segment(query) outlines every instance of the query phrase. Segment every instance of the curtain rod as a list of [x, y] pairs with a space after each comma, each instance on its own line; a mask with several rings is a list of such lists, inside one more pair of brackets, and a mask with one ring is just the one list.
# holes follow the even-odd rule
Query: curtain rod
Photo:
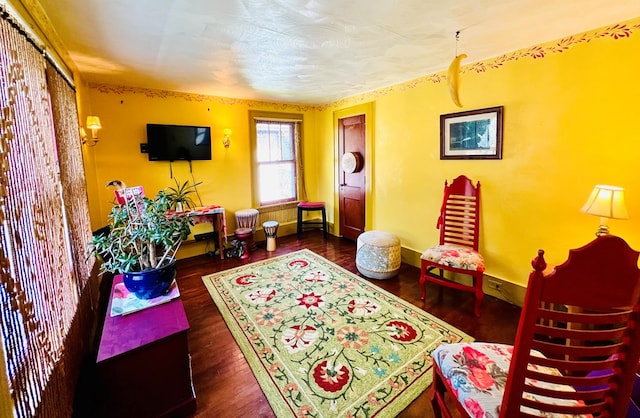
[[[45, 59], [62, 77], [69, 86], [75, 91], [76, 91], [74, 82], [67, 73], [56, 61], [52, 55], [48, 53], [45, 47], [38, 44], [39, 40], [35, 39], [36, 35], [28, 32], [17, 20], [21, 20], [19, 16], [14, 16], [0, 3], [0, 11], [2, 19], [6, 21], [36, 49]], [[24, 22], [20, 22], [27, 26]]]
[[266, 123], [273, 122], [271, 123], [286, 122], [303, 122], [303, 118], [297, 119], [277, 118], [262, 117], [254, 116], [253, 119], [260, 122]]

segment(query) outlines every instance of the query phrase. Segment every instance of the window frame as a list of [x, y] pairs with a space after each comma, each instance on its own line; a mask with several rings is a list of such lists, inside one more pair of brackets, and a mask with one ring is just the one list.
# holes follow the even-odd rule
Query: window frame
[[[252, 158], [251, 164], [252, 168], [252, 199], [254, 207], [266, 207], [298, 202], [302, 193], [301, 169], [302, 147], [303, 115], [301, 114], [261, 111], [249, 111], [250, 137], [250, 142]], [[258, 161], [257, 124], [260, 122], [291, 123], [294, 125], [293, 136], [294, 169], [295, 195], [292, 199], [283, 199], [275, 201], [261, 202], [260, 195], [259, 171], [261, 165], [271, 163], [262, 163]], [[299, 138], [296, 138], [297, 131]]]

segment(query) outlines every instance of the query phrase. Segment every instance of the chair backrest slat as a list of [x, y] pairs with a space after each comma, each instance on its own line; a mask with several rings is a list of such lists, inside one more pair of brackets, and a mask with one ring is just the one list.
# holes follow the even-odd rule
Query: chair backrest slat
[[624, 334], [627, 330], [626, 327], [617, 326], [610, 329], [601, 330], [577, 329], [569, 328], [566, 331], [557, 327], [544, 325], [537, 325], [536, 332], [542, 335], [546, 335], [551, 338], [566, 338], [570, 340], [577, 340], [601, 342], [604, 341], [617, 340], [624, 336]]
[[571, 373], [577, 371], [584, 370], [588, 370], [592, 371], [597, 370], [611, 370], [613, 367], [616, 361], [615, 359], [601, 360], [585, 360], [577, 363], [567, 359], [563, 356], [562, 358], [555, 358], [545, 357], [537, 359], [537, 364], [541, 365], [541, 366], [553, 368]]
[[[545, 264], [542, 250], [533, 262], [534, 270], [530, 276], [517, 334], [500, 414], [501, 418], [525, 416], [521, 410], [524, 405], [548, 413], [591, 414], [596, 417], [620, 417], [625, 416], [640, 355], [640, 270], [638, 266], [638, 252], [630, 248], [623, 239], [613, 236], [601, 236], [586, 246], [571, 251], [567, 261], [545, 276], [544, 272]], [[540, 396], [567, 400], [578, 399], [589, 401], [573, 405], [554, 405]]]
[[617, 310], [610, 308], [610, 312], [606, 312], [592, 313], [576, 311], [577, 307], [570, 307], [574, 312], [569, 312], [566, 310], [552, 310], [541, 307], [538, 312], [539, 317], [555, 321], [569, 323], [588, 323], [596, 325], [605, 324], [612, 324], [618, 322], [624, 322], [628, 321], [633, 313], [632, 309], [628, 307]]
[[[522, 399], [522, 405], [540, 411], [552, 413], [570, 415], [595, 414], [602, 409], [602, 404], [592, 404], [581, 406], [566, 406], [554, 404], [550, 405], [543, 402], [527, 399]], [[521, 413], [513, 415], [510, 415], [509, 418], [518, 417], [535, 417], [539, 418], [540, 414], [532, 414], [528, 415]]]
[[450, 185], [445, 181], [445, 187], [441, 214], [439, 219], [440, 225], [440, 244], [454, 244], [478, 250], [479, 232], [480, 188], [479, 182], [474, 186], [470, 179], [462, 175], [452, 181]]

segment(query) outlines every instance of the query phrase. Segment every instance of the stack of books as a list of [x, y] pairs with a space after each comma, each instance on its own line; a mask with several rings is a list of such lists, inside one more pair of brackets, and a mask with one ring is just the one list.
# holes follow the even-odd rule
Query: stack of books
[[124, 283], [117, 283], [114, 288], [110, 314], [111, 317], [130, 314], [139, 311], [168, 302], [180, 296], [179, 290], [175, 279], [165, 294], [151, 299], [141, 299], [137, 297], [125, 287]]

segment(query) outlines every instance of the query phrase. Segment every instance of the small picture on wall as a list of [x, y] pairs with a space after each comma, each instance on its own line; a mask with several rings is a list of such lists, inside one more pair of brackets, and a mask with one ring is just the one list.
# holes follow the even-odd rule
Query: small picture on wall
[[440, 115], [440, 135], [441, 139], [440, 154], [440, 159], [502, 159], [503, 106]]

